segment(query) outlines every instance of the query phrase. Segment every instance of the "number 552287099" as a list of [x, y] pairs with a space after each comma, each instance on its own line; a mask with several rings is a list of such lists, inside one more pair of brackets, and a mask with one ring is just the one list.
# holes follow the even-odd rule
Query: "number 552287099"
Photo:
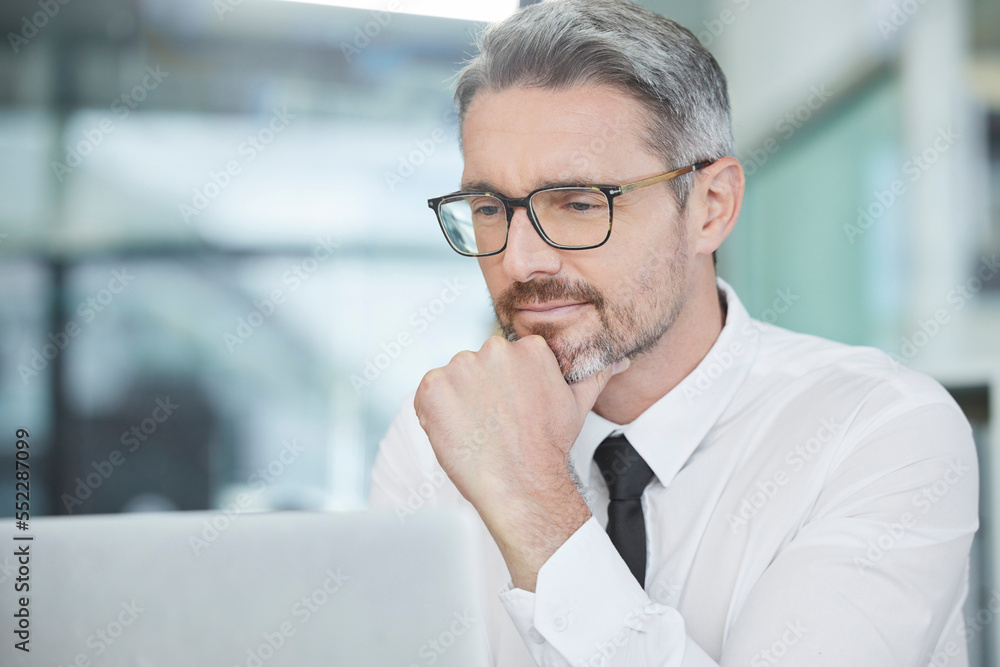
[[[15, 432], [17, 437], [15, 459], [15, 518], [19, 527], [23, 526], [20, 522], [27, 522], [30, 517], [30, 467], [29, 463], [30, 455], [30, 446], [27, 440], [30, 436], [26, 429], [19, 429]], [[28, 527], [24, 525], [23, 530]]]

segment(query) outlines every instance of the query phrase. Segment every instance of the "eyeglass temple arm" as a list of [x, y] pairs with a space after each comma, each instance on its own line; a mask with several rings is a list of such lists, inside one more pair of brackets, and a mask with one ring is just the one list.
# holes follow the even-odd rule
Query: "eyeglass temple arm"
[[703, 161], [695, 164], [680, 168], [661, 175], [642, 180], [631, 184], [621, 186], [621, 193], [623, 194], [642, 187], [669, 180], [693, 171], [709, 166], [713, 162], [709, 161]]

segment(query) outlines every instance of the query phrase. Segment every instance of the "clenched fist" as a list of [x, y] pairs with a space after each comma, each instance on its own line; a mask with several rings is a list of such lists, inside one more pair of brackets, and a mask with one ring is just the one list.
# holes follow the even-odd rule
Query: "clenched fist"
[[626, 359], [568, 386], [555, 356], [541, 336], [533, 335], [511, 342], [496, 335], [487, 340], [478, 352], [460, 351], [447, 366], [427, 372], [417, 389], [414, 405], [420, 424], [426, 433], [441, 466], [464, 497], [476, 508], [503, 553], [516, 587], [533, 591], [538, 569], [559, 546], [589, 518], [590, 512], [571, 479], [567, 458], [589, 412], [612, 375], [629, 367]]

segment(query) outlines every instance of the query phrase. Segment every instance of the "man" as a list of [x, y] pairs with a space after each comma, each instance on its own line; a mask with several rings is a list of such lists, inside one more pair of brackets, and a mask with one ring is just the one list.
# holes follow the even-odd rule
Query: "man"
[[889, 665], [968, 664], [961, 608], [967, 589], [967, 555], [978, 524], [976, 455], [968, 422], [942, 387], [871, 348], [855, 348], [752, 321], [731, 287], [715, 276], [713, 253], [731, 231], [740, 211], [745, 174], [733, 155], [726, 81], [715, 60], [686, 29], [630, 3], [599, 0], [534, 4], [485, 32], [478, 55], [462, 71], [456, 91], [465, 164], [460, 192], [430, 200], [450, 245], [461, 253], [478, 258], [502, 333], [427, 374], [383, 441], [372, 474], [371, 507], [402, 510], [418, 488], [427, 505], [474, 507], [483, 529], [490, 648], [494, 665]]

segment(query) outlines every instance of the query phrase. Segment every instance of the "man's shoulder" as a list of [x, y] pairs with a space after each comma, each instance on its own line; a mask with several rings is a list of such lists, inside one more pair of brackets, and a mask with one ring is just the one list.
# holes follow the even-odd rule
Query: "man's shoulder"
[[943, 403], [958, 407], [946, 389], [935, 379], [906, 365], [881, 349], [869, 346], [847, 344], [810, 334], [795, 332], [778, 326], [752, 320], [752, 327], [759, 332], [760, 341], [753, 371], [757, 378], [805, 387], [822, 386], [837, 396], [859, 400], [876, 395], [884, 400], [898, 405], [915, 407], [932, 403]]
[[813, 457], [816, 465], [828, 465], [830, 469], [850, 470], [853, 461], [862, 462], [855, 471], [860, 475], [872, 475], [881, 465], [888, 471], [902, 462], [960, 459], [968, 464], [977, 458], [970, 423], [955, 400], [937, 380], [903, 364], [878, 348], [846, 344], [765, 324], [759, 328], [760, 341], [751, 371], [723, 421], [732, 427], [745, 421], [761, 426], [777, 448], [776, 455], [784, 455], [787, 439], [815, 444], [826, 455]]

